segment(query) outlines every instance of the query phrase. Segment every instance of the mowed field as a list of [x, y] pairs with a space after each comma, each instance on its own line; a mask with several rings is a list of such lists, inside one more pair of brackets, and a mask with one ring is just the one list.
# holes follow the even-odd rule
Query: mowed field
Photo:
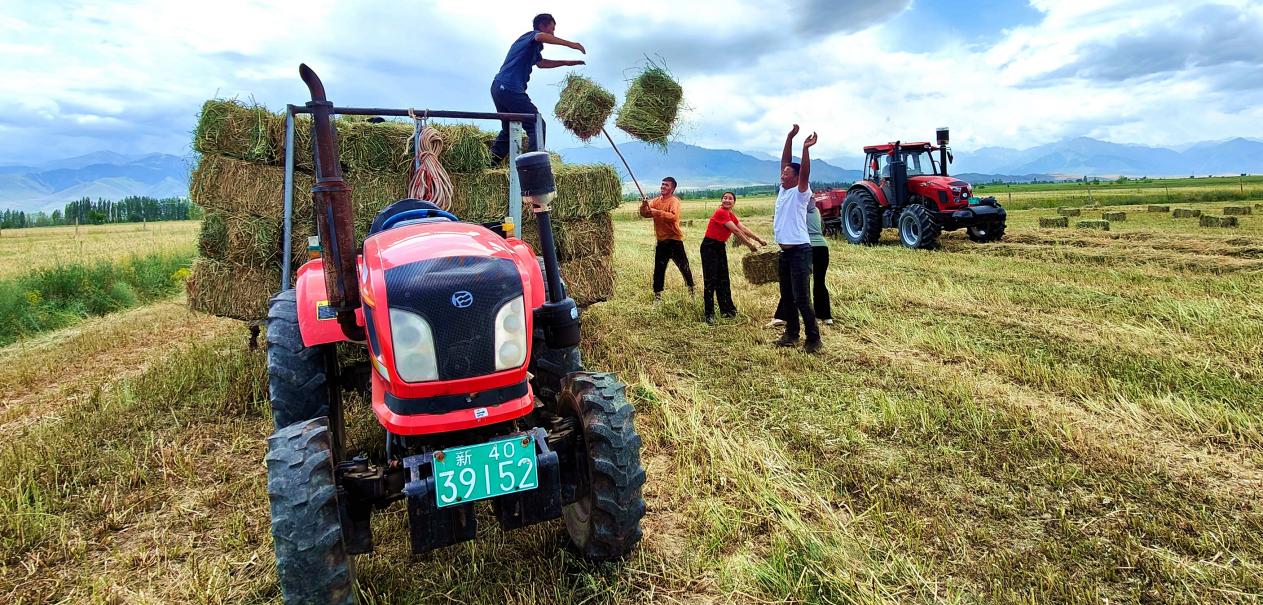
[[69, 264], [89, 264], [102, 260], [116, 260], [132, 254], [141, 255], [184, 252], [195, 244], [201, 221], [165, 221], [159, 222], [82, 226], [66, 226], [4, 230], [0, 235], [0, 279], [11, 278], [37, 269]]
[[[1252, 603], [1263, 599], [1263, 274], [1263, 216], [1244, 216], [1238, 229], [1213, 229], [1134, 206], [1109, 232], [1034, 227], [1050, 210], [1015, 210], [1004, 242], [977, 246], [958, 233], [945, 235], [941, 251], [913, 252], [898, 247], [890, 230], [877, 247], [859, 248], [834, 240], [828, 280], [837, 324], [823, 329], [826, 348], [819, 356], [769, 345], [779, 332], [762, 328], [777, 304], [776, 285], [750, 286], [740, 276], [740, 251], [729, 249], [739, 317], [709, 327], [672, 267], [663, 303], [651, 301], [652, 228], [626, 206], [616, 221], [617, 298], [586, 310], [584, 356], [588, 368], [615, 371], [627, 382], [645, 444], [645, 538], [635, 555], [618, 564], [587, 564], [568, 551], [560, 521], [505, 534], [486, 515], [477, 541], [417, 557], [409, 556], [405, 511], [398, 506], [375, 518], [377, 552], [356, 559], [362, 603], [561, 603]], [[101, 318], [0, 349], [0, 566], [0, 602], [205, 603], [279, 602], [271, 551], [263, 459], [269, 425], [262, 351], [249, 351], [243, 324], [187, 313], [178, 299]], [[712, 202], [686, 202], [687, 247], [700, 286], [697, 249]], [[758, 233], [770, 234], [770, 200], [741, 199], [736, 209]], [[360, 405], [350, 413], [353, 425], [373, 422]], [[1205, 213], [1225, 204], [1198, 204]]]

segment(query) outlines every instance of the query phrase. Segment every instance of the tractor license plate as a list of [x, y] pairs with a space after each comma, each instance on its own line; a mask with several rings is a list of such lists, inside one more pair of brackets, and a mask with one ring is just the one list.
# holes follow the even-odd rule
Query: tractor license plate
[[534, 437], [529, 434], [471, 446], [452, 448], [435, 452], [432, 463], [436, 486], [437, 507], [444, 507], [533, 489], [538, 486]]

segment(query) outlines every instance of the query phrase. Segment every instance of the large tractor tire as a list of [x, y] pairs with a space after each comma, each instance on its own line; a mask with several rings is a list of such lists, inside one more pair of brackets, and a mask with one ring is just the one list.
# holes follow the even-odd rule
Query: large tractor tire
[[528, 370], [531, 376], [530, 384], [535, 395], [550, 409], [554, 409], [564, 379], [571, 373], [583, 370], [580, 351], [578, 347], [551, 349], [547, 347], [543, 330], [537, 327], [533, 333], [532, 355]]
[[900, 241], [904, 247], [912, 249], [930, 249], [936, 247], [941, 233], [941, 226], [934, 221], [929, 212], [923, 205], [913, 204], [903, 209], [899, 216], [897, 223]]
[[967, 234], [970, 240], [980, 243], [984, 243], [998, 241], [1003, 237], [1006, 227], [1006, 222], [1002, 220], [997, 222], [983, 225], [973, 226], [967, 228]]
[[267, 326], [267, 357], [269, 394], [274, 425], [278, 430], [292, 424], [329, 415], [331, 394], [328, 382], [329, 345], [304, 347], [299, 329], [295, 290], [289, 289], [279, 293], [269, 303]]
[[268, 439], [269, 450], [265, 458], [268, 474], [268, 489], [277, 570], [284, 604], [326, 603], [355, 604], [354, 569], [345, 544], [335, 481], [331, 434], [325, 417], [283, 427]]
[[617, 559], [627, 555], [643, 536], [640, 523], [645, 511], [642, 489], [646, 476], [640, 460], [641, 439], [634, 428], [634, 409], [626, 399], [625, 386], [610, 373], [575, 373], [564, 379], [558, 406], [579, 418], [586, 452], [577, 452], [580, 472], [586, 473], [588, 489], [576, 502], [565, 507], [563, 514], [569, 535], [576, 548], [589, 560], [602, 561]]
[[852, 244], [865, 245], [872, 245], [878, 242], [882, 228], [881, 215], [881, 209], [870, 192], [860, 189], [849, 191], [844, 201], [841, 211], [842, 232], [847, 241]]

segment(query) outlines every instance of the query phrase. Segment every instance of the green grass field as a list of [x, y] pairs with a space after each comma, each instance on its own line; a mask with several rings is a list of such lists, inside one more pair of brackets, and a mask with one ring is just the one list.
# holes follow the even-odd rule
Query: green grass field
[[[616, 224], [617, 297], [586, 310], [584, 354], [588, 367], [619, 372], [636, 406], [647, 468], [645, 539], [628, 561], [589, 565], [565, 550], [565, 530], [558, 521], [505, 535], [486, 516], [477, 541], [415, 558], [409, 556], [405, 512], [398, 506], [374, 519], [378, 551], [356, 560], [362, 603], [548, 603], [1251, 603], [1263, 600], [1263, 283], [1263, 216], [1243, 216], [1237, 229], [1213, 229], [1134, 206], [1109, 232], [1034, 227], [1050, 210], [1014, 210], [1005, 242], [976, 246], [958, 233], [944, 236], [942, 250], [915, 253], [896, 246], [892, 231], [870, 249], [833, 242], [829, 282], [837, 324], [824, 329], [825, 352], [815, 356], [769, 345], [779, 333], [762, 328], [776, 305], [776, 285], [750, 286], [740, 276], [739, 251], [729, 250], [739, 317], [709, 327], [672, 268], [664, 302], [651, 302], [652, 228], [625, 206]], [[269, 426], [262, 352], [247, 350], [245, 326], [189, 313], [170, 301], [0, 349], [1, 474], [10, 478], [0, 486], [0, 602], [279, 603], [271, 550], [262, 458]], [[696, 250], [713, 202], [686, 202], [687, 244], [695, 273], [701, 269]], [[736, 210], [759, 233], [770, 233], [770, 200], [742, 199]], [[43, 372], [47, 360], [68, 365], [65, 373]], [[373, 422], [357, 405], [351, 423]], [[148, 339], [123, 341], [119, 334], [148, 334]], [[1197, 204], [1212, 213], [1225, 203]]]

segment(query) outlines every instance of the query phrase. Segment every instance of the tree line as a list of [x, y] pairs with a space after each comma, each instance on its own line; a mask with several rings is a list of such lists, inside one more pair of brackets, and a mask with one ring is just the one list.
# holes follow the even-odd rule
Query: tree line
[[0, 211], [0, 228], [9, 229], [79, 224], [92, 225], [149, 221], [163, 221], [196, 219], [202, 216], [202, 209], [185, 198], [155, 198], [144, 196], [129, 196], [117, 201], [100, 198], [95, 200], [85, 197], [67, 203], [64, 208], [47, 213], [42, 211], [30, 212], [11, 210]]
[[[738, 198], [758, 196], [775, 196], [778, 191], [779, 185], [752, 185], [754, 186], [713, 188], [684, 190], [677, 190], [675, 196], [682, 200], [713, 199], [720, 199], [725, 192], [733, 192]], [[835, 188], [840, 188], [844, 189], [850, 186], [851, 182], [812, 182], [810, 186], [813, 192], [820, 192]], [[624, 201], [639, 201], [639, 194], [633, 193], [623, 195]], [[657, 189], [646, 191], [646, 195], [651, 198], [656, 197]]]

